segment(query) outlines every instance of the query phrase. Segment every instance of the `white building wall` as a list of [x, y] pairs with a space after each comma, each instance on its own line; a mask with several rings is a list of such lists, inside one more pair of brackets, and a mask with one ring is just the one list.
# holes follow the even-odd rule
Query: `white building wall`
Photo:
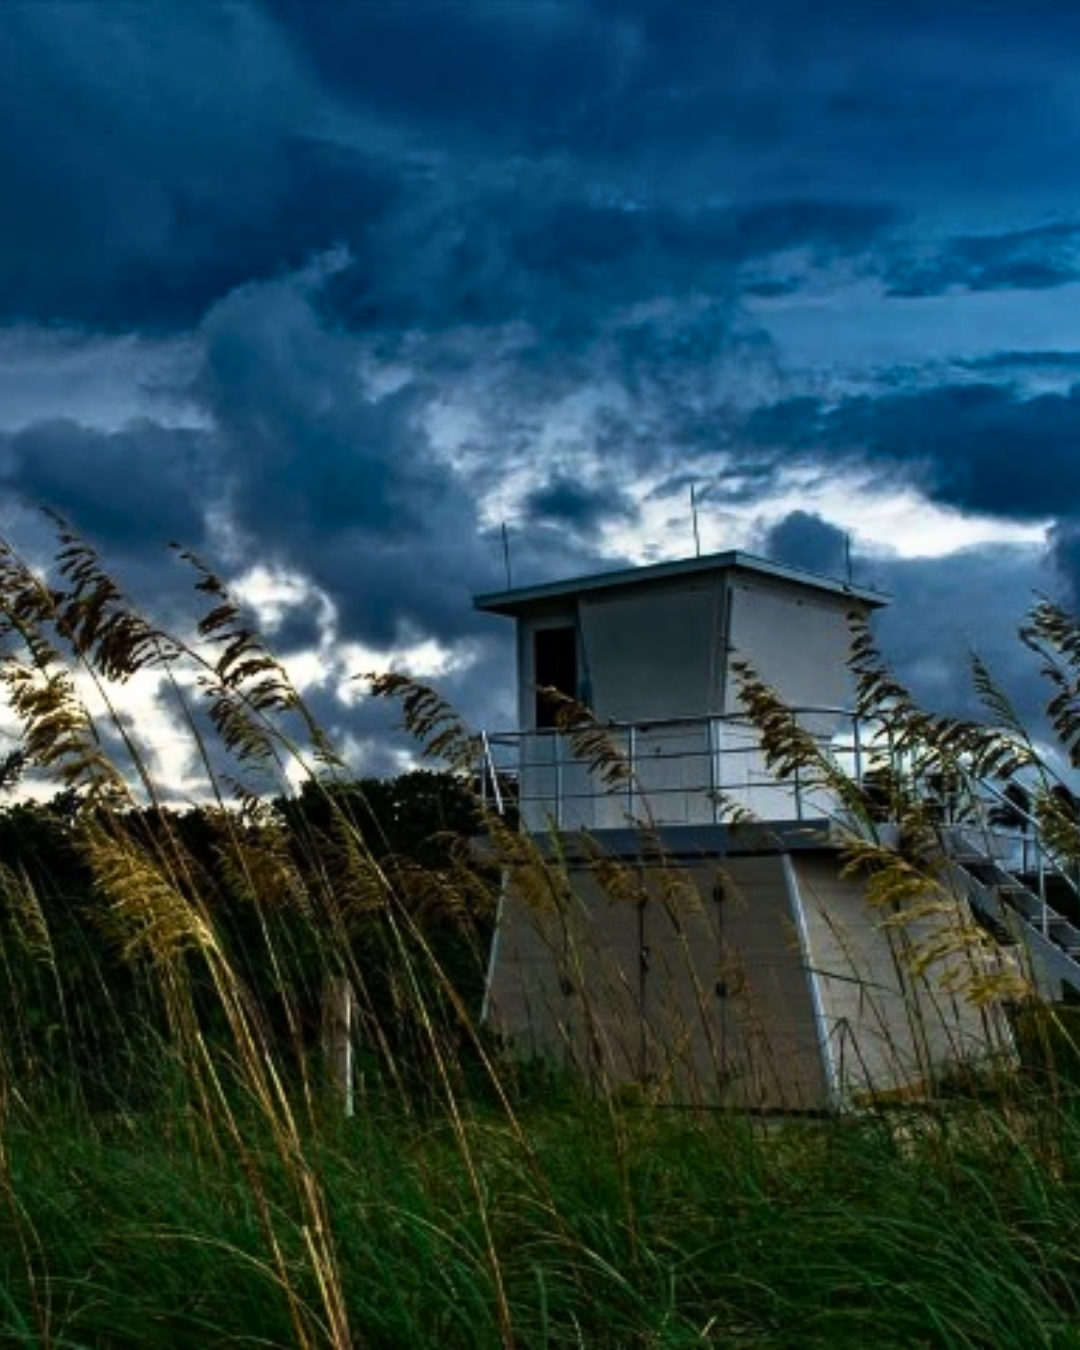
[[[850, 644], [849, 602], [843, 595], [815, 594], [770, 578], [736, 574], [729, 579], [728, 622], [728, 651], [730, 662], [746, 662], [793, 709], [816, 709], [800, 715], [800, 723], [827, 746], [846, 721], [838, 712], [820, 711], [850, 707], [851, 691], [847, 660]], [[718, 775], [720, 789], [759, 818], [764, 820], [830, 815], [834, 804], [823, 794], [818, 801], [802, 790], [794, 811], [790, 786], [776, 783], [758, 747], [758, 733], [753, 727], [735, 720], [724, 724], [720, 737]], [[738, 681], [732, 673], [725, 682], [725, 712], [734, 716], [740, 711]]]
[[[730, 579], [730, 628], [728, 640], [732, 658], [746, 662], [793, 707], [848, 707], [851, 693], [847, 661], [850, 645], [849, 611], [856, 605], [841, 595], [818, 594], [767, 578], [737, 574]], [[725, 711], [738, 712], [737, 688], [729, 681]], [[834, 726], [822, 721], [821, 729], [831, 735]]]
[[579, 608], [585, 679], [593, 708], [604, 718], [634, 723], [688, 717], [698, 718], [719, 710], [722, 663], [723, 588], [719, 579], [690, 579], [671, 585], [624, 594], [583, 596]]

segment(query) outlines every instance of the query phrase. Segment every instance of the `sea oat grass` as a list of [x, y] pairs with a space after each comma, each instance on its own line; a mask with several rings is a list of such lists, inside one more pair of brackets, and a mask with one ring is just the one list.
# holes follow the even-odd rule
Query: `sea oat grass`
[[[248, 1346], [468, 1350], [910, 1347], [983, 1350], [1080, 1347], [1080, 1109], [1051, 1057], [941, 1098], [810, 1120], [774, 1120], [652, 1105], [645, 1091], [598, 1096], [553, 1066], [512, 1062], [478, 1022], [498, 860], [529, 870], [539, 905], [561, 895], [558, 867], [495, 819], [486, 862], [429, 826], [417, 847], [394, 836], [399, 812], [352, 786], [279, 666], [215, 576], [195, 562], [197, 590], [210, 601], [192, 640], [160, 631], [136, 614], [89, 549], [65, 530], [53, 586], [0, 547], [0, 676], [23, 723], [31, 770], [64, 791], [49, 805], [0, 810], [0, 1345], [50, 1347]], [[197, 811], [169, 810], [115, 689], [150, 669], [166, 676], [207, 777]], [[410, 706], [451, 762], [469, 750], [469, 735], [429, 690]], [[951, 753], [957, 735], [901, 706], [899, 731], [931, 735]], [[468, 791], [460, 777], [423, 786], [425, 809]], [[786, 754], [804, 753], [763, 693], [762, 710]], [[327, 1042], [326, 992], [334, 991], [333, 1026], [347, 1025], [349, 1057]], [[863, 646], [864, 691], [888, 680]], [[1062, 640], [1057, 616], [1043, 617], [1045, 642]], [[965, 743], [992, 760], [996, 750], [971, 733]]]

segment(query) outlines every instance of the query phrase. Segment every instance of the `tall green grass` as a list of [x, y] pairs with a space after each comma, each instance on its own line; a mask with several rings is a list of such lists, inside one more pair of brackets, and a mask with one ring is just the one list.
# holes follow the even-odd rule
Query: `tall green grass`
[[[30, 770], [63, 794], [51, 807], [0, 812], [0, 871], [0, 1344], [15, 1346], [537, 1347], [1069, 1347], [1080, 1344], [1080, 1101], [1052, 1070], [996, 1080], [984, 1095], [813, 1121], [770, 1121], [597, 1095], [543, 1067], [513, 1063], [479, 1025], [475, 978], [494, 904], [491, 870], [466, 849], [440, 848], [427, 865], [386, 852], [327, 742], [281, 668], [218, 580], [196, 560], [185, 560], [208, 607], [186, 635], [161, 631], [136, 612], [87, 546], [61, 526], [58, 562], [47, 584], [9, 549], [0, 549], [0, 678], [20, 723]], [[169, 809], [124, 708], [124, 684], [151, 671], [165, 679], [205, 770], [202, 807], [194, 818]], [[327, 989], [355, 997], [356, 1082], [349, 1115], [323, 1021]], [[468, 744], [464, 731], [428, 691], [389, 680], [414, 724], [447, 755]], [[317, 813], [270, 809], [298, 780]], [[497, 821], [488, 821], [495, 852], [526, 847]]]
[[[335, 1292], [349, 1325], [335, 1327], [327, 1311], [326, 1258], [317, 1252], [271, 1130], [248, 1124], [244, 1151], [208, 1158], [164, 1120], [145, 1117], [112, 1128], [68, 1119], [9, 1127], [1, 1206], [4, 1343], [28, 1345], [314, 1344], [492, 1346], [905, 1346], [1066, 1347], [1080, 1342], [1075, 1115], [1058, 1099], [1050, 1128], [981, 1104], [939, 1116], [777, 1125], [601, 1109], [582, 1102], [505, 1117], [472, 1113], [462, 1129], [437, 1116], [424, 1123], [398, 1111], [365, 1111], [348, 1130], [329, 1127], [304, 1141], [303, 1160], [322, 1191]], [[270, 1249], [262, 1209], [273, 1219], [275, 1251]]]

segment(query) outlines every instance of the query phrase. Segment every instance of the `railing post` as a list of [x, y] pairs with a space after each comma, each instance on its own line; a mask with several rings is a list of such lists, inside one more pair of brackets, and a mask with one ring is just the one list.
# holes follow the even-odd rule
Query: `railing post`
[[1044, 938], [1049, 938], [1049, 915], [1046, 888], [1046, 880], [1043, 850], [1037, 840], [1037, 860], [1039, 895], [1041, 904], [1042, 930]]
[[563, 771], [562, 738], [558, 735], [552, 732], [552, 739], [554, 754], [555, 784], [555, 819], [557, 828], [561, 829], [563, 825]]
[[718, 776], [719, 740], [717, 734], [717, 718], [709, 717], [706, 724], [706, 739], [709, 761], [709, 798], [711, 803], [712, 817], [712, 824], [719, 824], [719, 789]]
[[482, 731], [481, 735], [482, 759], [480, 770], [482, 789], [482, 799], [486, 807], [488, 798], [487, 791], [487, 777], [490, 773], [492, 789], [496, 809], [499, 815], [505, 814], [501, 790], [498, 778], [498, 774], [487, 731]]
[[627, 783], [628, 805], [628, 817], [633, 821], [635, 808], [635, 786], [637, 774], [636, 763], [637, 742], [636, 737], [636, 725], [631, 723], [628, 729], [627, 748], [628, 765], [629, 771]]

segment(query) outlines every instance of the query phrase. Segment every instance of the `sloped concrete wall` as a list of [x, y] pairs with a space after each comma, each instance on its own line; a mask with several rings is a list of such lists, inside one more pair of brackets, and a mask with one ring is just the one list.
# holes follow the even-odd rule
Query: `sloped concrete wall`
[[870, 908], [858, 879], [840, 876], [835, 855], [791, 854], [795, 902], [802, 910], [806, 961], [814, 985], [825, 1033], [826, 1066], [833, 1075], [840, 1098], [850, 1100], [907, 1085], [919, 1087], [961, 1067], [977, 1065], [1007, 1048], [1010, 1039], [1001, 1009], [977, 1007], [964, 993], [978, 972], [979, 945], [966, 906], [959, 897], [930, 894], [907, 914]]
[[968, 922], [962, 906], [937, 896], [925, 915], [898, 928], [868, 905], [858, 881], [841, 876], [838, 854], [825, 851], [697, 859], [685, 864], [597, 859], [569, 863], [559, 887], [518, 884], [509, 874], [489, 978], [487, 1016], [520, 1055], [543, 1055], [608, 1092], [635, 1083], [657, 1100], [783, 1110], [822, 1110], [875, 1093], [920, 1086], [954, 1067], [983, 1061], [1009, 1042], [1000, 1011], [983, 1011], [939, 985], [955, 958], [938, 958], [917, 976], [911, 957], [949, 941], [951, 926]]
[[813, 1000], [790, 889], [786, 855], [764, 855], [729, 858], [724, 865], [726, 899], [722, 902], [723, 952], [730, 983], [728, 997], [742, 1025], [747, 1049], [745, 1083], [737, 1098], [744, 1104], [766, 1108], [812, 1110], [830, 1106], [829, 1087]]
[[765, 1109], [817, 1109], [827, 1104], [827, 1089], [811, 1002], [781, 859], [766, 857], [697, 862], [689, 866], [580, 863], [569, 868], [562, 900], [537, 903], [535, 887], [519, 887], [508, 877], [489, 981], [488, 1021], [524, 1055], [544, 1055], [607, 1089], [638, 1083], [658, 1100], [731, 1105]]

